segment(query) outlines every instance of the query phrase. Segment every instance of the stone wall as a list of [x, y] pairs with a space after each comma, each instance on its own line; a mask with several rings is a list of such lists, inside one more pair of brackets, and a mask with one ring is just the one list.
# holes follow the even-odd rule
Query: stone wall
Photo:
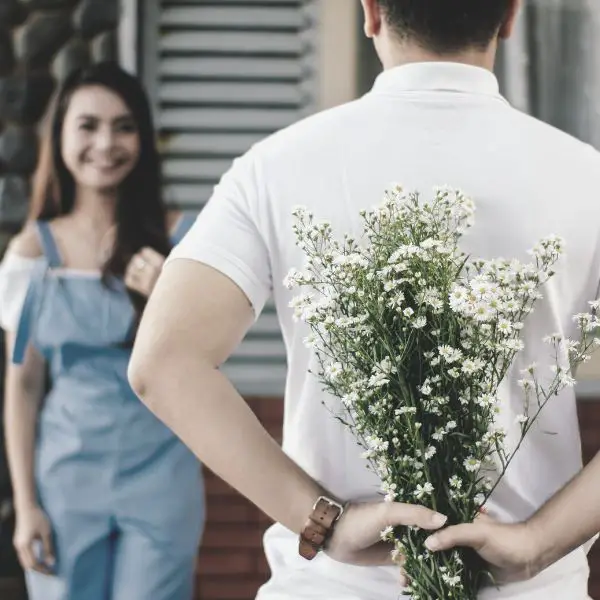
[[13, 231], [20, 225], [26, 213], [30, 176], [36, 165], [38, 146], [38, 124], [46, 111], [50, 99], [57, 85], [74, 68], [93, 62], [116, 58], [117, 46], [116, 30], [119, 22], [119, 0], [0, 0], [0, 231]]
[[[0, 0], [0, 254], [12, 233], [19, 229], [27, 212], [30, 177], [36, 166], [38, 149], [38, 126], [47, 109], [49, 101], [58, 84], [76, 67], [99, 61], [117, 58], [117, 31], [120, 9], [119, 0]], [[2, 403], [3, 357], [0, 351], [0, 598], [7, 594], [2, 579], [18, 572], [11, 543], [12, 525], [9, 481], [2, 438]]]

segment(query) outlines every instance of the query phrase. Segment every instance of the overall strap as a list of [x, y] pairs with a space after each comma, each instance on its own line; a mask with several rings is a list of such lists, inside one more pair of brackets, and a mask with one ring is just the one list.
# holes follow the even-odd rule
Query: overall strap
[[36, 301], [39, 290], [38, 285], [43, 278], [48, 266], [46, 260], [35, 266], [23, 305], [16, 333], [12, 356], [12, 362], [15, 364], [22, 364], [31, 337], [32, 327], [35, 317], [35, 311]]
[[49, 223], [46, 221], [37, 220], [36, 224], [43, 251], [49, 266], [52, 268], [57, 268], [61, 266], [62, 262], [54, 236], [52, 233]]
[[179, 243], [194, 223], [197, 217], [196, 213], [183, 213], [179, 218], [177, 223], [170, 237], [172, 245], [175, 245]]

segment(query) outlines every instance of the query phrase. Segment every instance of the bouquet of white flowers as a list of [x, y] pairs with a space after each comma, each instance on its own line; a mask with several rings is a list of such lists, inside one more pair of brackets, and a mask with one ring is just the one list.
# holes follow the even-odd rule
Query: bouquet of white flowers
[[[316, 223], [312, 214], [301, 208], [294, 211], [297, 243], [308, 258], [302, 271], [291, 270], [284, 283], [289, 288], [305, 288], [292, 302], [296, 318], [305, 321], [312, 330], [305, 343], [316, 352], [320, 368], [317, 374], [327, 391], [341, 400], [344, 410], [337, 415], [355, 435], [369, 463], [381, 480], [385, 500], [421, 504], [449, 516], [449, 525], [472, 520], [490, 496], [545, 404], [564, 387], [574, 385], [573, 369], [588, 358], [588, 351], [595, 342], [585, 334], [597, 327], [597, 303], [592, 303], [591, 312], [575, 316], [583, 337], [575, 342], [557, 334], [547, 337], [556, 361], [546, 384], [539, 379], [535, 364], [526, 369], [520, 382], [524, 390], [523, 414], [519, 416], [520, 440], [509, 452], [505, 443], [506, 432], [498, 426], [498, 388], [518, 352], [524, 348], [520, 333], [564, 246], [556, 235], [540, 240], [533, 249], [531, 265], [514, 260], [474, 260], [459, 250], [460, 238], [473, 223], [474, 203], [457, 190], [437, 189], [431, 202], [421, 201], [417, 193], [405, 193], [399, 186], [387, 193], [382, 205], [371, 211], [362, 211], [363, 235], [359, 242], [348, 235], [337, 242], [328, 223]], [[401, 562], [410, 582], [407, 592], [413, 600], [475, 599], [486, 574], [485, 567], [462, 549], [433, 555], [423, 545], [428, 533], [414, 528], [389, 528], [380, 534], [393, 545], [392, 555]]]

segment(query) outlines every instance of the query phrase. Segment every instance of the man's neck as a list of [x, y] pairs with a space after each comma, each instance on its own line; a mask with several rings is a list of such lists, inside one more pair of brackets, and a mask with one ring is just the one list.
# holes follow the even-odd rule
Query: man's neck
[[441, 62], [447, 62], [458, 63], [483, 68], [493, 72], [496, 52], [496, 43], [491, 44], [486, 50], [476, 49], [467, 49], [456, 53], [440, 54], [429, 51], [415, 44], [409, 43], [395, 44], [390, 44], [380, 52], [380, 57], [385, 70], [399, 66], [412, 63]]

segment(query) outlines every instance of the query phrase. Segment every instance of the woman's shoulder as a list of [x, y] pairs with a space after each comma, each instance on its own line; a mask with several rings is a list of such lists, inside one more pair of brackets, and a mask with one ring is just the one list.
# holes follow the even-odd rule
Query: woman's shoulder
[[183, 215], [182, 211], [175, 209], [169, 209], [166, 213], [166, 229], [169, 234], [173, 233], [176, 229]]
[[8, 245], [6, 252], [6, 256], [13, 256], [28, 259], [33, 259], [43, 257], [43, 251], [36, 224], [32, 222], [28, 222], [20, 232], [13, 237]]

